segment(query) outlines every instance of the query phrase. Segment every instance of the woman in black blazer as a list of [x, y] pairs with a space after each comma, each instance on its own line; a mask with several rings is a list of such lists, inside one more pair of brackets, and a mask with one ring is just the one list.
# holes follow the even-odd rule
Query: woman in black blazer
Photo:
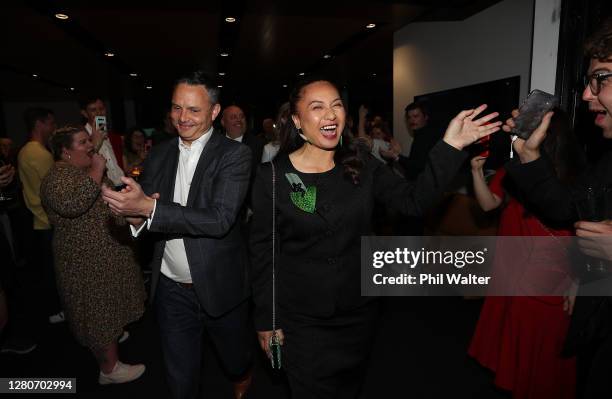
[[[467, 156], [462, 149], [480, 138], [499, 130], [500, 122], [487, 124], [497, 113], [473, 120], [485, 109], [485, 105], [461, 113], [451, 121], [443, 139], [432, 149], [428, 165], [415, 182], [410, 183], [400, 178], [384, 165], [369, 155], [367, 150], [343, 135], [346, 113], [338, 89], [330, 81], [311, 78], [298, 85], [290, 96], [291, 119], [282, 133], [281, 151], [274, 161], [276, 172], [276, 332], [282, 344], [282, 366], [286, 372], [294, 399], [353, 397], [358, 395], [375, 329], [375, 322], [378, 311], [377, 300], [360, 296], [360, 238], [371, 233], [370, 223], [374, 202], [378, 201], [407, 215], [420, 216], [439, 198]], [[260, 166], [254, 185], [252, 197], [253, 217], [250, 237], [253, 293], [256, 306], [255, 321], [262, 349], [269, 355], [269, 342], [272, 336], [272, 172], [270, 163]]]

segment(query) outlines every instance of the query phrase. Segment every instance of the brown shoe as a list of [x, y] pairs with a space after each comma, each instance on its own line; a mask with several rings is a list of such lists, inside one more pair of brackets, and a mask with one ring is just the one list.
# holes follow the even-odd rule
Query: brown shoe
[[233, 383], [234, 393], [234, 399], [243, 399], [250, 386], [252, 381], [252, 369], [249, 369], [245, 375], [241, 380], [236, 381]]

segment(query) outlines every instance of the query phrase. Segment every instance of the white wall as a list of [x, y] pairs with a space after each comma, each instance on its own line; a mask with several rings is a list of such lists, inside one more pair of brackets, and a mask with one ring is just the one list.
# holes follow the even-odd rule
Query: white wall
[[531, 73], [531, 89], [539, 89], [551, 93], [555, 93], [558, 46], [561, 12], [561, 0], [536, 0], [534, 17], [533, 38], [532, 68]]
[[404, 152], [408, 151], [411, 140], [406, 130], [404, 119], [404, 107], [413, 101], [414, 96], [520, 75], [521, 79], [521, 99], [525, 97], [529, 88], [534, 0], [505, 0], [463, 21], [453, 22], [427, 22], [410, 24], [396, 32], [394, 36], [393, 85], [393, 118], [394, 134], [403, 145]]

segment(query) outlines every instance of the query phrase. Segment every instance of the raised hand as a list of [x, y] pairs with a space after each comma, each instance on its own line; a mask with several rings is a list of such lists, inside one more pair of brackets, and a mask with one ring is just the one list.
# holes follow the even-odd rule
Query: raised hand
[[498, 131], [503, 123], [500, 121], [489, 123], [488, 122], [500, 115], [498, 112], [491, 113], [478, 119], [474, 119], [488, 107], [485, 103], [474, 109], [462, 111], [456, 117], [451, 120], [445, 133], [443, 139], [446, 143], [460, 150], [482, 138]]
[[600, 222], [582, 221], [576, 222], [574, 226], [576, 229], [576, 236], [579, 236], [578, 245], [580, 249], [585, 255], [601, 259], [608, 261], [612, 261], [612, 220], [605, 220]]
[[484, 165], [487, 159], [488, 158], [486, 158], [479, 155], [471, 159], [470, 164], [473, 171], [482, 171]]
[[[540, 153], [539, 149], [546, 136], [550, 121], [554, 113], [549, 111], [543, 118], [539, 126], [533, 132], [527, 140], [517, 137], [513, 142], [513, 147], [522, 163], [532, 162], [540, 157]], [[518, 110], [512, 110], [512, 117], [507, 120], [502, 128], [506, 132], [510, 133], [515, 126], [514, 120], [519, 114]]]
[[95, 126], [92, 126], [92, 133], [90, 137], [93, 144], [96, 152], [101, 148], [102, 144], [107, 137], [107, 133], [108, 132], [104, 131], [97, 130]]
[[140, 217], [145, 218], [150, 216], [153, 210], [154, 204], [154, 199], [146, 195], [139, 184], [134, 179], [127, 177], [121, 177], [122, 181], [127, 187], [120, 192], [117, 192], [105, 186], [102, 189], [102, 195], [103, 199], [109, 206], [112, 211], [117, 215], [129, 217]]

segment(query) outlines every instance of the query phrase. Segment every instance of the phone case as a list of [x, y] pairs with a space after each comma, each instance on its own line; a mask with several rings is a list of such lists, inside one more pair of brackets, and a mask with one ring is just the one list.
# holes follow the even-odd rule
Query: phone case
[[102, 131], [106, 131], [106, 117], [104, 116], [96, 116], [94, 120], [96, 130]]
[[514, 119], [515, 126], [510, 133], [523, 139], [527, 140], [533, 132], [540, 124], [544, 115], [558, 105], [558, 99], [551, 94], [538, 90], [533, 90], [525, 100], [519, 109], [519, 116]]

